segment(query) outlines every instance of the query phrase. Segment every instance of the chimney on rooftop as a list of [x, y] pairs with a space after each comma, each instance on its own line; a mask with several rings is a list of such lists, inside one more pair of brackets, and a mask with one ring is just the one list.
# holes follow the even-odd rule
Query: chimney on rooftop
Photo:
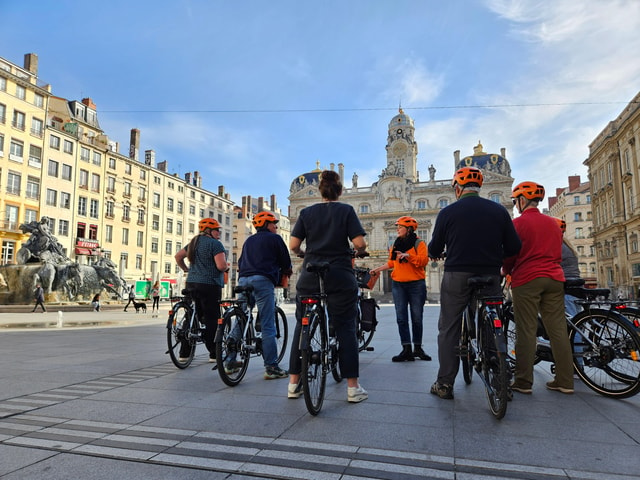
[[28, 71], [33, 74], [37, 77], [38, 69], [38, 56], [33, 53], [29, 53], [24, 55], [24, 68]]
[[344, 184], [345, 179], [344, 178], [344, 167], [343, 163], [339, 163], [338, 166], [338, 172], [342, 183]]
[[138, 152], [140, 144], [140, 130], [135, 128], [131, 129], [129, 157], [134, 160], [138, 162]]
[[577, 190], [580, 186], [580, 176], [578, 175], [573, 175], [575, 176], [570, 176], [568, 177], [569, 183], [569, 192], [571, 192]]
[[145, 150], [145, 164], [152, 167], [155, 167], [155, 151], [153, 150]]
[[277, 209], [276, 200], [276, 195], [274, 194], [272, 194], [270, 198], [271, 208], [274, 213], [275, 213]]

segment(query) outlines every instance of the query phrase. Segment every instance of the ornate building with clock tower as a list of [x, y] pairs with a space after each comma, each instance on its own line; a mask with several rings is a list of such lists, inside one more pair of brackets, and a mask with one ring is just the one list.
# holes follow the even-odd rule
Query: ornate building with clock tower
[[[506, 150], [502, 148], [500, 154], [487, 154], [480, 142], [473, 149], [473, 154], [461, 158], [459, 150], [453, 153], [453, 165], [446, 179], [436, 180], [436, 170], [430, 162], [428, 179], [420, 180], [418, 165], [418, 146], [414, 136], [415, 132], [414, 120], [401, 109], [389, 122], [386, 146], [387, 161], [376, 182], [365, 186], [358, 185], [357, 171], [353, 173], [350, 188], [345, 176], [344, 163], [336, 163], [344, 188], [340, 200], [353, 206], [367, 233], [368, 252], [372, 255], [364, 260], [358, 260], [357, 265], [372, 268], [384, 263], [388, 256], [388, 250], [396, 238], [395, 222], [400, 216], [407, 215], [414, 217], [419, 223], [418, 236], [428, 243], [438, 212], [455, 200], [450, 178], [457, 168], [464, 166], [475, 166], [483, 170], [485, 180], [481, 192], [482, 196], [502, 204], [512, 213], [511, 191], [513, 182], [510, 165], [506, 158]], [[319, 175], [323, 169], [335, 170], [335, 162], [322, 169], [318, 161], [314, 170], [301, 174], [291, 182], [289, 201], [289, 217], [293, 227], [301, 209], [321, 200], [318, 190]], [[442, 273], [442, 262], [432, 262], [427, 268], [428, 299], [432, 302], [439, 300], [439, 292]], [[391, 298], [391, 282], [388, 270], [374, 288], [373, 294], [378, 297]], [[296, 272], [302, 263], [299, 259], [294, 259], [294, 274], [289, 287], [294, 291], [297, 278]]]

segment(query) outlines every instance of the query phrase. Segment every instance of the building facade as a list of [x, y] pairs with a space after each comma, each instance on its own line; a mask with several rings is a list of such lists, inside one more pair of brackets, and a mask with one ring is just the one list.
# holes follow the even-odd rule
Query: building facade
[[589, 182], [581, 182], [580, 175], [568, 176], [568, 186], [563, 188], [557, 188], [555, 196], [548, 198], [549, 214], [554, 217], [560, 218], [566, 222], [567, 226], [565, 238], [576, 251], [581, 276], [585, 281], [587, 287], [596, 287], [598, 283], [597, 278], [597, 258], [595, 254], [591, 201], [591, 191]]
[[25, 55], [24, 68], [0, 58], [0, 240], [2, 244], [1, 263], [10, 263], [15, 261], [19, 247], [29, 238], [19, 228], [21, 224], [39, 220], [45, 127], [49, 99], [51, 95], [51, 87], [40, 82], [37, 77], [38, 63], [35, 54]]
[[622, 112], [604, 128], [589, 146], [589, 156], [583, 163], [588, 167], [592, 202], [595, 251], [598, 263], [597, 276], [599, 286], [613, 289], [613, 294], [626, 298], [640, 298], [640, 252], [639, 245], [640, 225], [640, 207], [639, 203], [640, 181], [639, 175], [640, 147], [640, 93], [638, 93]]
[[[461, 166], [475, 166], [483, 170], [485, 181], [480, 195], [502, 204], [511, 212], [513, 207], [510, 197], [513, 180], [504, 148], [500, 154], [487, 154], [480, 143], [473, 150], [473, 154], [461, 158], [459, 150], [454, 152], [454, 160], [447, 177], [442, 180], [436, 180], [436, 170], [432, 165], [428, 168], [429, 180], [420, 180], [418, 168], [418, 146], [414, 136], [415, 132], [414, 120], [401, 109], [389, 122], [385, 148], [386, 152], [386, 164], [375, 183], [364, 186], [359, 186], [357, 173], [352, 174], [351, 187], [346, 185], [344, 163], [338, 163], [338, 172], [345, 186], [340, 201], [353, 206], [367, 233], [366, 238], [370, 257], [356, 262], [359, 266], [373, 268], [387, 261], [389, 249], [397, 236], [395, 222], [400, 216], [407, 215], [414, 217], [419, 225], [417, 235], [428, 243], [431, 237], [431, 231], [440, 210], [456, 199], [451, 185], [452, 174]], [[289, 216], [293, 227], [301, 209], [321, 200], [318, 190], [319, 176], [322, 170], [318, 163], [313, 171], [301, 174], [291, 182]], [[441, 262], [431, 262], [427, 268], [428, 297], [430, 301], [438, 301], [443, 268]], [[390, 271], [386, 271], [375, 287], [374, 294], [381, 296], [390, 295], [391, 289]], [[291, 289], [295, 288], [296, 272], [302, 261], [294, 258], [294, 276]], [[334, 170], [336, 165], [332, 163], [326, 168]]]
[[156, 163], [154, 150], [146, 150], [140, 159], [140, 132], [133, 128], [127, 154], [120, 154], [118, 143], [110, 140], [100, 127], [97, 108], [90, 98], [72, 101], [51, 95], [51, 87], [40, 85], [37, 75], [37, 56], [28, 53], [23, 68], [0, 58], [0, 238], [2, 242], [2, 264], [15, 264], [20, 246], [29, 238], [18, 228], [21, 224], [47, 217], [52, 231], [70, 259], [82, 264], [92, 264], [107, 260], [113, 261], [120, 276], [129, 284], [139, 280], [166, 280], [175, 285], [177, 293], [184, 282], [181, 271], [175, 263], [174, 256], [198, 231], [198, 221], [205, 217], [215, 218], [222, 226], [221, 240], [230, 255], [232, 243], [233, 203], [221, 185], [216, 194], [204, 189], [198, 172], [187, 172], [183, 178], [169, 172], [167, 161]]

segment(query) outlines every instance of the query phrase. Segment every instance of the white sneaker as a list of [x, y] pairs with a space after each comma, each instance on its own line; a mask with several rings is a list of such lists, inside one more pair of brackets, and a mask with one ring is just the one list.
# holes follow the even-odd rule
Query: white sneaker
[[288, 392], [287, 397], [291, 399], [295, 399], [299, 398], [303, 393], [301, 384], [299, 390], [298, 389], [298, 384], [293, 384], [289, 383], [288, 386]]
[[368, 393], [362, 386], [358, 385], [358, 387], [348, 387], [348, 402], [354, 403], [358, 403], [367, 399], [368, 397]]

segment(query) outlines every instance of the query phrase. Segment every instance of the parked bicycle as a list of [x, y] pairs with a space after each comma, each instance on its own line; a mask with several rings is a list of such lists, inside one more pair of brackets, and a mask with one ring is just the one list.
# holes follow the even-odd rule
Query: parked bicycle
[[[255, 306], [255, 301], [253, 293], [254, 287], [250, 286], [237, 286], [233, 289], [235, 294], [244, 293], [246, 301], [235, 299], [222, 300], [221, 305], [225, 310], [218, 322], [218, 327], [215, 340], [216, 350], [216, 357], [218, 361], [217, 369], [222, 381], [229, 386], [235, 386], [239, 384], [246, 374], [251, 356], [262, 356], [262, 341], [259, 317], [254, 319], [253, 310]], [[277, 304], [275, 310], [275, 318], [277, 353], [277, 363], [281, 361], [285, 355], [288, 338], [288, 325], [285, 313]]]
[[610, 289], [598, 288], [584, 288], [584, 280], [580, 279], [572, 279], [565, 282], [565, 292], [577, 298], [576, 302], [581, 308], [584, 302], [593, 307], [614, 310], [630, 321], [636, 330], [640, 332], [640, 309], [631, 305], [631, 302], [619, 300], [609, 300]]
[[503, 314], [502, 309], [504, 297], [488, 296], [483, 295], [483, 289], [492, 283], [494, 277], [480, 276], [473, 276], [468, 279], [468, 285], [473, 289], [472, 300], [463, 313], [459, 351], [464, 381], [468, 384], [472, 383], [473, 369], [477, 372], [484, 384], [491, 412], [498, 419], [503, 418], [506, 413], [509, 394], [509, 368], [507, 362], [507, 348], [505, 334], [502, 322]]
[[167, 352], [175, 366], [181, 369], [187, 368], [192, 362], [195, 355], [196, 345], [204, 342], [204, 337], [205, 325], [199, 321], [197, 313], [196, 302], [191, 289], [182, 289], [182, 296], [170, 309], [167, 325], [167, 340], [168, 348]]
[[[574, 371], [589, 388], [605, 396], [615, 398], [627, 398], [640, 392], [640, 336], [631, 322], [613, 308], [600, 308], [601, 302], [588, 299], [594, 295], [609, 294], [606, 288], [598, 292], [583, 290], [584, 299], [579, 302], [583, 309], [573, 317], [566, 317], [573, 357]], [[544, 326], [539, 317], [538, 330], [538, 337], [534, 362], [536, 364], [542, 361], [551, 362], [551, 372], [555, 371], [554, 360]], [[510, 364], [514, 366], [516, 357], [515, 342], [516, 334], [512, 302], [505, 302], [505, 329], [507, 333], [508, 353]], [[572, 287], [571, 292], [576, 297], [576, 290]]]

